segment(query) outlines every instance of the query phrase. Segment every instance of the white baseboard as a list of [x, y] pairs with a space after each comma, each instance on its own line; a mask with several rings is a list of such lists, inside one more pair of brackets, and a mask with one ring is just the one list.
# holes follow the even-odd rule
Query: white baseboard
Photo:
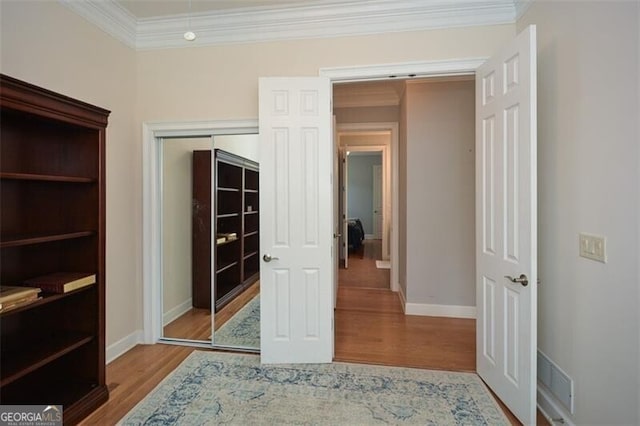
[[569, 426], [576, 426], [571, 420], [571, 416], [560, 404], [556, 402], [554, 398], [546, 389], [546, 388], [538, 383], [537, 388], [537, 407], [551, 425], [556, 425], [561, 424]]
[[108, 364], [134, 347], [139, 344], [144, 343], [144, 334], [142, 330], [138, 330], [133, 333], [127, 336], [111, 345], [106, 348], [106, 363]]
[[376, 237], [372, 234], [364, 234], [364, 239], [367, 240], [372, 240]]
[[439, 305], [414, 303], [406, 303], [405, 312], [408, 315], [432, 316], [441, 317], [463, 318], [470, 319], [476, 319], [476, 306]]
[[404, 313], [406, 314], [406, 298], [402, 288], [403, 287], [398, 284], [398, 292], [400, 299], [402, 308]]
[[163, 326], [165, 326], [181, 316], [187, 312], [192, 308], [192, 298], [189, 299], [180, 304], [173, 308], [163, 314]]

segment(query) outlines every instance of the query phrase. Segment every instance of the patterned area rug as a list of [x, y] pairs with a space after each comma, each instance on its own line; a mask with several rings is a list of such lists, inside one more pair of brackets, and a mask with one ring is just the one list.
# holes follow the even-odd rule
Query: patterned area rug
[[237, 347], [260, 348], [260, 297], [257, 295], [214, 333], [214, 343], [224, 345]]
[[508, 421], [483, 383], [476, 374], [338, 363], [303, 365], [261, 365], [258, 356], [199, 351], [195, 351], [142, 401], [120, 421], [120, 425], [189, 425], [222, 424], [245, 425], [268, 424], [364, 425], [381, 424], [459, 425], [509, 425]]

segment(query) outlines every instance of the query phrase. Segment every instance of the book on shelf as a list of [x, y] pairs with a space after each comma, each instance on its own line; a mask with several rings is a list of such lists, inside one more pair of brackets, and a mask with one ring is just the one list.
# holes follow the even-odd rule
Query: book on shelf
[[237, 239], [237, 233], [219, 233], [221, 234], [217, 234], [216, 240], [218, 244], [228, 241], [232, 241]]
[[77, 272], [57, 272], [30, 279], [25, 281], [24, 284], [33, 287], [39, 287], [42, 291], [50, 293], [65, 293], [87, 286], [94, 284], [96, 281], [96, 275], [94, 274]]
[[226, 237], [217, 237], [216, 239], [216, 243], [218, 244], [222, 244], [222, 243], [226, 242]]
[[39, 288], [31, 287], [9, 286], [0, 286], [0, 312], [4, 312], [31, 303], [36, 300], [40, 299], [39, 294], [42, 290]]
[[32, 303], [43, 298], [37, 295], [33, 295], [23, 299], [17, 301], [0, 303], [0, 313], [7, 312]]

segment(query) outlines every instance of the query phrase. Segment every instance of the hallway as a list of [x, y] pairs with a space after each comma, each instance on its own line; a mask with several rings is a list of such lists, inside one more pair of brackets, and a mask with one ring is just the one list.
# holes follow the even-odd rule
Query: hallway
[[387, 289], [374, 289], [347, 287], [339, 287], [337, 306], [335, 312], [335, 360], [456, 371], [475, 371], [475, 320], [465, 319], [417, 316], [404, 314], [397, 294]]

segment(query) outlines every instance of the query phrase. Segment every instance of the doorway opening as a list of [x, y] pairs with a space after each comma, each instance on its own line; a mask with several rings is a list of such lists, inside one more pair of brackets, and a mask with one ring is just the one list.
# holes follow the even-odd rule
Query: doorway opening
[[338, 138], [341, 161], [341, 184], [342, 194], [340, 201], [340, 215], [343, 219], [342, 245], [339, 275], [339, 287], [373, 288], [390, 289], [390, 252], [389, 248], [390, 208], [389, 150], [391, 135], [387, 130], [381, 132], [338, 132]]
[[[475, 215], [475, 76], [470, 75], [412, 80], [388, 80], [334, 85], [334, 111], [337, 123], [339, 149], [347, 164], [375, 143], [376, 132], [364, 131], [381, 121], [395, 124], [397, 136], [384, 145], [389, 154], [388, 184], [390, 188], [388, 242], [391, 287], [378, 286], [376, 262], [371, 262], [368, 269], [360, 269], [359, 256], [366, 257], [364, 251], [351, 251], [340, 245], [348, 267], [339, 271], [338, 294], [336, 309], [336, 360], [343, 360], [461, 371], [475, 371]], [[347, 205], [346, 214], [341, 216], [347, 223], [355, 218], [349, 214], [349, 167], [340, 184], [342, 205]], [[346, 127], [361, 139], [354, 143], [344, 143], [342, 130]], [[346, 155], [357, 144], [356, 156]], [[345, 225], [343, 235], [351, 235]], [[366, 237], [360, 249], [366, 247]]]

